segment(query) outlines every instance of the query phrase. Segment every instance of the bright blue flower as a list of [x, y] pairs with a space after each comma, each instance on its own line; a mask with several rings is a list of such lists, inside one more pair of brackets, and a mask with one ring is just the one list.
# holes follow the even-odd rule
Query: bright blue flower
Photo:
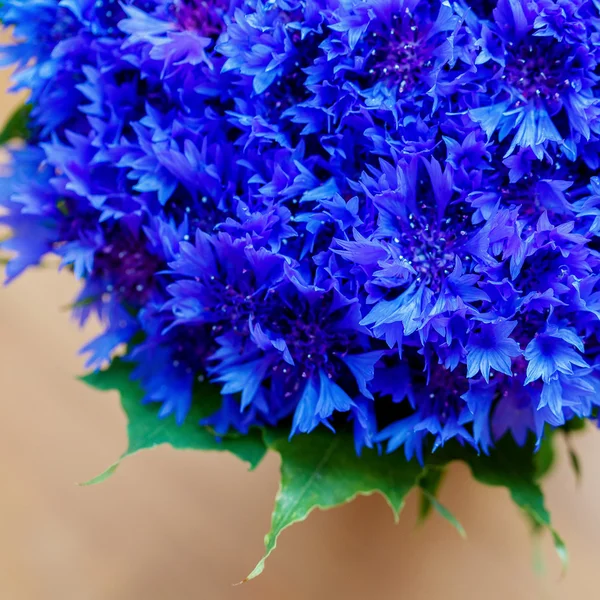
[[531, 340], [524, 352], [524, 357], [528, 360], [526, 385], [541, 378], [546, 384], [555, 381], [557, 373], [573, 374], [573, 367], [587, 367], [588, 365], [579, 352], [584, 352], [584, 343], [571, 328], [559, 327], [548, 325], [545, 330]]
[[489, 89], [491, 101], [469, 111], [470, 116], [491, 136], [496, 131], [500, 141], [510, 135], [510, 145], [506, 151], [507, 156], [519, 147], [531, 149], [540, 160], [547, 148], [560, 149], [573, 160], [577, 154], [577, 145], [590, 139], [597, 132], [599, 111], [594, 91], [598, 79], [594, 73], [598, 58], [599, 47], [596, 8], [584, 0], [562, 2], [544, 1], [528, 3], [523, 0], [500, 0], [493, 12], [493, 22], [478, 23], [480, 37], [476, 43], [481, 49], [476, 61]]
[[31, 137], [25, 148], [11, 147], [12, 161], [0, 190], [1, 220], [14, 234], [0, 246], [14, 255], [6, 268], [9, 281], [51, 253], [82, 282], [72, 310], [82, 324], [94, 315], [103, 324], [102, 334], [85, 347], [91, 365], [101, 366], [122, 347], [148, 402], [159, 403], [159, 415], [184, 422], [201, 384], [209, 381], [221, 391], [222, 405], [204, 420], [219, 436], [261, 425], [287, 427], [291, 435], [306, 434], [321, 426], [352, 431], [357, 452], [382, 444], [423, 461], [427, 452], [451, 442], [489, 453], [499, 438], [510, 434], [520, 445], [576, 417], [591, 418], [600, 397], [600, 157], [599, 8], [592, 0], [462, 0], [453, 4], [434, 0], [214, 0], [5, 0], [0, 8], [2, 23], [14, 27], [16, 44], [0, 49], [0, 62], [15, 65], [14, 87], [31, 90]]
[[471, 378], [480, 373], [488, 383], [491, 369], [512, 376], [511, 359], [521, 354], [518, 343], [509, 336], [517, 326], [516, 322], [507, 321], [494, 323], [484, 323], [472, 332], [467, 343], [467, 376]]
[[[384, 428], [376, 437], [376, 441], [388, 440], [387, 451], [390, 452], [403, 445], [406, 457], [409, 461], [414, 455], [422, 464], [424, 452], [424, 444], [429, 435], [433, 436], [432, 451], [444, 445], [447, 441], [456, 438], [462, 443], [467, 443], [477, 448], [481, 440], [482, 428], [477, 417], [478, 425], [473, 429], [479, 439], [475, 439], [466, 426], [473, 421], [474, 412], [481, 410], [481, 406], [471, 411], [467, 401], [470, 397], [469, 382], [462, 374], [454, 374], [440, 366], [434, 366], [427, 378], [413, 375], [411, 381], [405, 382], [407, 387], [405, 397], [415, 412], [400, 419]], [[487, 398], [482, 404], [484, 413], [489, 410]], [[486, 431], [483, 441], [484, 447], [488, 447], [488, 436]], [[399, 386], [403, 388], [404, 382], [398, 381]], [[397, 397], [396, 402], [404, 400]], [[408, 372], [405, 376], [410, 377]]]

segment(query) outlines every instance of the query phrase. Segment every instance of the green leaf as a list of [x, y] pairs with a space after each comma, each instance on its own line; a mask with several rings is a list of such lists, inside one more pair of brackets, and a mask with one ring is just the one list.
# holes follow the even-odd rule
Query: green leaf
[[421, 492], [419, 506], [419, 521], [424, 522], [430, 514], [433, 505], [430, 499], [431, 496], [436, 497], [437, 493], [445, 475], [446, 471], [444, 466], [430, 466], [424, 470], [423, 474], [419, 479], [419, 485]]
[[61, 199], [56, 202], [56, 207], [63, 216], [67, 217], [71, 216], [69, 214], [69, 208], [67, 203], [65, 199]]
[[556, 455], [555, 448], [555, 440], [554, 436], [555, 432], [551, 427], [546, 427], [545, 433], [538, 451], [534, 453], [533, 457], [535, 468], [535, 478], [538, 480], [547, 475], [550, 471], [554, 464]]
[[415, 462], [407, 462], [402, 454], [379, 455], [374, 451], [364, 451], [362, 457], [357, 457], [351, 435], [339, 432], [335, 435], [328, 431], [318, 429], [307, 435], [297, 435], [288, 442], [287, 433], [265, 431], [266, 445], [281, 455], [281, 481], [275, 504], [270, 531], [265, 538], [265, 554], [244, 582], [254, 578], [263, 571], [266, 560], [276, 546], [278, 537], [284, 529], [297, 522], [303, 521], [315, 507], [324, 510], [349, 502], [357, 496], [378, 493], [385, 497], [397, 520], [409, 491], [416, 486], [423, 469]]
[[533, 443], [520, 447], [508, 436], [499, 442], [490, 456], [478, 455], [472, 450], [451, 442], [428, 457], [425, 467], [406, 461], [402, 452], [381, 455], [374, 451], [365, 451], [362, 457], [356, 457], [351, 433], [341, 431], [335, 434], [321, 428], [308, 435], [299, 435], [288, 441], [288, 432], [274, 429], [263, 430], [262, 436], [254, 430], [247, 436], [226, 436], [219, 440], [208, 428], [197, 426], [199, 420], [216, 409], [221, 403], [219, 390], [207, 384], [198, 384], [196, 391], [197, 398], [185, 423], [178, 427], [173, 420], [158, 419], [158, 406], [151, 404], [142, 404], [143, 393], [138, 384], [130, 379], [131, 367], [117, 358], [107, 370], [93, 373], [83, 378], [86, 383], [99, 390], [118, 390], [128, 421], [129, 446], [121, 458], [88, 484], [101, 482], [117, 469], [122, 459], [143, 449], [166, 443], [181, 449], [230, 451], [254, 467], [259, 463], [268, 448], [281, 455], [281, 481], [275, 504], [270, 531], [265, 538], [265, 553], [245, 581], [254, 578], [263, 571], [266, 560], [276, 547], [278, 538], [284, 529], [307, 518], [315, 508], [328, 509], [350, 501], [359, 495], [381, 494], [389, 504], [397, 520], [409, 492], [415, 487], [425, 496], [420, 511], [424, 517], [433, 507], [464, 536], [464, 529], [450, 511], [436, 500], [436, 493], [442, 480], [445, 468], [452, 461], [463, 461], [469, 466], [476, 480], [487, 485], [504, 487], [537, 529], [549, 531], [565, 568], [568, 561], [564, 544], [552, 526], [538, 479], [548, 471], [554, 456], [552, 444], [556, 437], [549, 435], [538, 453], [534, 452]]
[[478, 455], [470, 448], [464, 448], [452, 443], [430, 456], [424, 469], [414, 462], [407, 463], [401, 452], [382, 456], [367, 451], [362, 458], [356, 457], [350, 435], [317, 430], [308, 436], [297, 436], [288, 442], [286, 434], [269, 431], [264, 432], [266, 445], [281, 455], [281, 484], [276, 499], [270, 531], [265, 538], [265, 554], [244, 582], [263, 572], [266, 560], [276, 546], [278, 537], [284, 529], [297, 522], [304, 520], [314, 508], [328, 509], [350, 501], [358, 495], [383, 494], [397, 517], [412, 487], [419, 488], [426, 498], [429, 511], [432, 506], [465, 537], [465, 530], [452, 513], [437, 500], [434, 493], [442, 479], [445, 466], [455, 460], [464, 462], [469, 466], [476, 480], [487, 485], [506, 487], [513, 500], [537, 528], [549, 531], [565, 568], [567, 563], [567, 556], [564, 544], [552, 525], [537, 478], [545, 472], [551, 462], [548, 450], [544, 459], [537, 458], [532, 443], [520, 448], [508, 437], [500, 442], [491, 456]]
[[29, 118], [32, 106], [28, 104], [23, 104], [17, 109], [11, 115], [0, 133], [0, 145], [5, 144], [14, 139], [21, 139], [26, 140], [29, 138], [30, 132], [28, 128]]
[[536, 535], [540, 532], [534, 529], [533, 536], [533, 544], [532, 561], [534, 572], [540, 577], [544, 575], [546, 571], [546, 566], [542, 549], [541, 539], [539, 535]]
[[69, 312], [75, 309], [84, 307], [89, 306], [96, 302], [101, 298], [98, 296], [89, 296], [82, 299], [63, 306], [62, 306], [60, 310], [65, 312]]
[[561, 426], [561, 430], [567, 433], [570, 433], [579, 431], [583, 431], [587, 426], [589, 420], [582, 418], [576, 418], [571, 419]]
[[487, 485], [505, 487], [509, 492], [513, 501], [517, 504], [534, 523], [550, 532], [557, 552], [565, 570], [568, 563], [568, 557], [564, 543], [552, 525], [550, 515], [545, 506], [543, 493], [537, 480], [538, 474], [534, 455], [529, 445], [522, 448], [518, 447], [512, 439], [507, 436], [496, 446], [494, 453], [489, 456], [472, 454], [465, 452], [462, 458], [469, 466], [476, 480]]
[[569, 458], [569, 462], [575, 474], [577, 482], [579, 482], [581, 478], [581, 465], [579, 457], [572, 444], [572, 436], [577, 433], [585, 429], [587, 421], [583, 419], [579, 419], [575, 418], [568, 421], [561, 428], [562, 432], [563, 432], [567, 448]]
[[572, 435], [571, 431], [576, 431], [575, 429], [570, 431], [565, 431], [564, 433], [565, 439], [569, 460], [570, 465], [574, 472], [577, 483], [579, 483], [581, 479], [581, 463], [578, 455], [572, 444], [572, 440], [571, 439]]
[[581, 479], [581, 465], [579, 457], [575, 450], [570, 446], [568, 450], [569, 454], [569, 458], [571, 466], [575, 474], [578, 483]]
[[115, 359], [108, 369], [91, 373], [81, 378], [85, 383], [96, 389], [104, 391], [116, 390], [120, 393], [122, 406], [128, 418], [128, 447], [119, 460], [102, 473], [83, 485], [90, 485], [103, 481], [113, 474], [123, 459], [141, 450], [163, 444], [168, 444], [177, 449], [228, 451], [234, 454], [249, 464], [251, 468], [255, 468], [265, 455], [266, 449], [259, 430], [252, 430], [247, 436], [231, 438], [227, 436], [219, 439], [205, 427], [198, 426], [198, 421], [209, 412], [203, 407], [203, 403], [209, 404], [213, 409], [215, 405], [215, 396], [219, 397], [219, 390], [207, 383], [198, 387], [198, 400], [194, 402], [186, 421], [178, 427], [172, 419], [160, 419], [157, 414], [160, 407], [154, 403], [142, 404], [143, 392], [137, 382], [130, 380], [132, 368], [121, 360]]
[[461, 537], [465, 538], [467, 537], [465, 529], [455, 516], [442, 504], [437, 499], [434, 495], [427, 490], [423, 489], [421, 491], [422, 495], [427, 498], [429, 505], [436, 509], [437, 512], [452, 525], [456, 528]]
[[421, 523], [425, 521], [433, 508], [457, 530], [461, 537], [466, 538], [466, 533], [462, 525], [449, 509], [437, 500], [437, 494], [446, 473], [446, 467], [439, 465], [429, 465], [424, 469], [423, 474], [419, 477], [418, 484], [420, 489], [419, 516], [419, 520]]

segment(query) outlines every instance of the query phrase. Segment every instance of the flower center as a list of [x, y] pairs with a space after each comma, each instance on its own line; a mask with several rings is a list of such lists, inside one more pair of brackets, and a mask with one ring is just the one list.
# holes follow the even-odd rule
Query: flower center
[[257, 309], [257, 305], [254, 297], [250, 294], [245, 293], [230, 284], [223, 284], [215, 280], [211, 276], [211, 292], [220, 300], [212, 309], [214, 323], [212, 327], [213, 334], [218, 334], [224, 330], [231, 328], [235, 333], [245, 336], [248, 334], [248, 319], [250, 315], [254, 315]]
[[539, 193], [535, 186], [528, 180], [524, 181], [522, 180], [516, 183], [507, 185], [501, 188], [500, 192], [503, 200], [506, 205], [515, 205], [521, 207], [520, 214], [525, 217], [530, 217], [534, 218], [539, 214], [542, 209]]
[[508, 84], [519, 90], [523, 97], [527, 100], [535, 98], [541, 98], [545, 100], [559, 99], [561, 90], [570, 85], [570, 81], [562, 76], [561, 68], [564, 64], [564, 59], [554, 59], [547, 44], [541, 43], [537, 37], [535, 44], [521, 44], [516, 51], [509, 53], [503, 77]]
[[144, 304], [152, 290], [155, 282], [155, 275], [161, 266], [161, 261], [146, 250], [142, 242], [123, 235], [116, 237], [115, 241], [108, 244], [96, 253], [94, 260], [93, 277], [106, 283], [106, 292], [116, 292], [121, 298], [135, 305], [140, 305]]
[[315, 323], [305, 323], [302, 319], [298, 319], [291, 324], [291, 329], [290, 333], [286, 338], [292, 356], [299, 360], [303, 360], [315, 368], [323, 368], [328, 360], [327, 354], [331, 347], [332, 340], [327, 331], [323, 329], [323, 324]]
[[431, 291], [436, 292], [440, 290], [445, 279], [455, 267], [456, 255], [460, 255], [464, 263], [470, 260], [470, 256], [462, 256], [459, 249], [462, 242], [466, 241], [467, 231], [463, 227], [467, 226], [468, 215], [458, 206], [453, 216], [449, 216], [438, 225], [429, 215], [426, 206], [422, 205], [423, 212], [419, 214], [411, 214], [408, 218], [408, 228], [404, 219], [398, 219], [399, 223], [400, 235], [392, 240], [402, 248], [402, 258], [406, 259], [416, 272], [419, 279], [425, 282]]
[[305, 76], [298, 70], [294, 70], [284, 74], [279, 78], [276, 83], [268, 88], [264, 93], [264, 97], [272, 117], [280, 116], [282, 110], [287, 109], [295, 103], [303, 100], [307, 96], [304, 84]]
[[217, 198], [228, 198], [230, 190], [222, 190], [216, 189], [214, 194], [208, 193], [206, 195], [194, 194], [193, 196], [185, 190], [184, 186], [179, 186], [174, 193], [165, 207], [166, 214], [174, 220], [179, 225], [186, 221], [189, 235], [185, 240], [193, 239], [196, 230], [207, 232], [213, 231], [218, 224], [222, 222], [224, 218], [224, 214], [223, 210], [219, 209]]
[[53, 23], [49, 24], [48, 31], [48, 37], [44, 36], [44, 40], [47, 40], [52, 46], [75, 34], [79, 28], [79, 24], [72, 12], [60, 6], [56, 14], [56, 19]]
[[[173, 331], [173, 338], [170, 344], [172, 344], [172, 363], [173, 367], [184, 370], [186, 374], [197, 373], [202, 373], [205, 369], [206, 364], [209, 357], [214, 350], [214, 342], [208, 331], [203, 327], [186, 327], [184, 332], [180, 326]], [[204, 377], [200, 374], [200, 378]]]
[[203, 36], [216, 39], [222, 31], [224, 26], [223, 18], [222, 18], [228, 7], [228, 3], [221, 0], [177, 0], [175, 6], [177, 20], [182, 29], [196, 31]]
[[370, 52], [372, 65], [368, 71], [374, 84], [382, 78], [395, 83], [399, 86], [401, 92], [413, 90], [427, 75], [432, 64], [431, 58], [431, 48], [424, 38], [414, 16], [408, 12], [402, 16], [395, 14], [393, 18], [393, 26], [389, 31], [373, 32], [368, 40], [372, 48]]
[[[308, 378], [316, 371], [322, 370], [330, 377], [334, 377], [336, 373], [336, 366], [332, 361], [332, 357], [337, 353], [346, 353], [351, 349], [354, 341], [352, 334], [338, 329], [333, 331], [330, 325], [332, 318], [327, 309], [329, 298], [324, 298], [319, 305], [313, 305], [307, 308], [299, 314], [297, 310], [293, 311], [289, 308], [284, 308], [273, 328], [277, 335], [281, 335], [286, 342], [289, 352], [300, 369], [301, 378]], [[274, 314], [274, 307], [270, 309], [270, 314]]]
[[558, 250], [545, 249], [539, 251], [530, 257], [526, 259], [520, 273], [515, 282], [518, 289], [544, 292], [551, 288], [557, 293], [563, 290], [564, 286], [564, 281], [571, 271], [568, 265], [568, 262]]

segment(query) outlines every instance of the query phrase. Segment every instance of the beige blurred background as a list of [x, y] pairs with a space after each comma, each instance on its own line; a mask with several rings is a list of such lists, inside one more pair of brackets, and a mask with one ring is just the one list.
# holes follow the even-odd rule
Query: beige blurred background
[[[96, 393], [74, 380], [85, 369], [77, 351], [94, 331], [81, 332], [62, 308], [72, 300], [77, 286], [68, 275], [41, 269], [0, 290], [0, 390], [3, 408], [0, 418], [0, 600], [302, 600], [341, 599], [420, 600], [591, 599], [599, 597], [597, 572], [600, 553], [600, 433], [591, 430], [576, 441], [582, 460], [584, 478], [578, 486], [564, 456], [546, 483], [547, 503], [570, 551], [571, 565], [565, 577], [546, 536], [540, 548], [546, 564], [546, 574], [536, 575], [533, 566], [534, 546], [526, 524], [502, 490], [485, 488], [471, 481], [464, 467], [453, 468], [440, 497], [465, 526], [469, 538], [464, 542], [451, 527], [436, 516], [421, 528], [415, 525], [416, 501], [411, 497], [397, 527], [384, 501], [378, 497], [362, 498], [336, 511], [313, 513], [306, 522], [285, 531], [261, 578], [239, 587], [231, 585], [247, 575], [261, 555], [278, 481], [278, 460], [272, 455], [252, 474], [232, 456], [175, 451], [164, 446], [129, 459], [107, 483], [89, 488], [75, 486], [109, 466], [126, 446], [125, 423], [115, 394]], [[16, 104], [15, 96], [0, 95], [0, 121]], [[6, 73], [0, 73], [0, 91], [7, 87]]]

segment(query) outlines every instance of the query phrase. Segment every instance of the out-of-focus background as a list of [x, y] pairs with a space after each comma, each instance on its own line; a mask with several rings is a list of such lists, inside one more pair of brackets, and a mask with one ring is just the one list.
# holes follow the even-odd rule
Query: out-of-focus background
[[[586, 600], [599, 597], [597, 575], [600, 552], [600, 433], [591, 429], [575, 441], [582, 460], [583, 478], [578, 485], [564, 455], [544, 486], [556, 526], [568, 544], [571, 564], [565, 576], [546, 536], [538, 549], [546, 564], [545, 574], [537, 575], [533, 567], [535, 548], [527, 526], [503, 490], [486, 488], [473, 482], [464, 467], [455, 466], [440, 495], [466, 528], [469, 538], [464, 542], [448, 524], [435, 515], [425, 526], [416, 527], [416, 499], [411, 496], [398, 526], [381, 497], [362, 498], [335, 511], [313, 513], [306, 522], [285, 531], [261, 578], [241, 586], [232, 586], [250, 572], [261, 555], [278, 481], [278, 460], [272, 455], [252, 474], [241, 463], [227, 455], [178, 452], [163, 446], [130, 459], [104, 484], [84, 489], [75, 485], [103, 471], [126, 448], [125, 423], [115, 394], [93, 392], [74, 378], [85, 370], [78, 350], [95, 332], [78, 330], [63, 307], [72, 301], [77, 285], [67, 273], [59, 275], [51, 268], [28, 273], [0, 294], [0, 600], [304, 600], [377, 598], [381, 600], [479, 599], [494, 600]], [[6, 72], [0, 72], [0, 122], [15, 108], [18, 99], [3, 93], [8, 85]]]

